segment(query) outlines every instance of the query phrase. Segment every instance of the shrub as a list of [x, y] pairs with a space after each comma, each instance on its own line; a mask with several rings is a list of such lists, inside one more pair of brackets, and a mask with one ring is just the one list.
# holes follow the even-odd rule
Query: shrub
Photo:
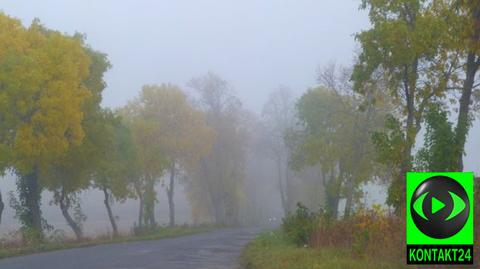
[[386, 211], [379, 206], [375, 206], [371, 209], [360, 209], [350, 218], [343, 220], [327, 221], [320, 218], [317, 226], [312, 233], [311, 239], [311, 245], [316, 248], [333, 247], [337, 247], [347, 249], [356, 256], [361, 257], [367, 257], [374, 252], [376, 257], [381, 257], [387, 260], [394, 260], [398, 261], [404, 258], [405, 250], [405, 225], [403, 219], [391, 213]]
[[288, 239], [300, 246], [309, 244], [311, 234], [316, 227], [318, 215], [312, 212], [306, 207], [301, 203], [297, 203], [297, 208], [294, 213], [289, 213], [282, 221], [282, 228]]

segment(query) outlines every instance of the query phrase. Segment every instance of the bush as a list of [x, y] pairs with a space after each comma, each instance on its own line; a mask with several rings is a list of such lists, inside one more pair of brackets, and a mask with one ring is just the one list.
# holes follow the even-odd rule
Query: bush
[[383, 209], [379, 206], [375, 206], [371, 209], [360, 209], [350, 218], [337, 220], [330, 217], [322, 212], [316, 213], [312, 212], [302, 204], [298, 202], [296, 211], [286, 216], [283, 220], [282, 229], [288, 240], [294, 243], [298, 246], [303, 246], [307, 245], [319, 249], [343, 249], [357, 258], [368, 258], [372, 252], [388, 261], [403, 261], [405, 254], [405, 224], [403, 218], [397, 216]]
[[319, 219], [318, 225], [312, 233], [311, 240], [311, 245], [316, 248], [333, 247], [346, 249], [357, 257], [367, 257], [374, 253], [376, 257], [381, 257], [387, 260], [401, 261], [405, 255], [405, 224], [402, 218], [386, 211], [379, 206], [375, 206], [371, 209], [360, 209], [350, 218], [343, 220], [327, 221]]
[[307, 245], [310, 241], [310, 237], [317, 225], [318, 215], [312, 212], [306, 207], [301, 203], [297, 203], [297, 208], [294, 213], [289, 213], [282, 221], [282, 228], [288, 239], [290, 240], [299, 246]]

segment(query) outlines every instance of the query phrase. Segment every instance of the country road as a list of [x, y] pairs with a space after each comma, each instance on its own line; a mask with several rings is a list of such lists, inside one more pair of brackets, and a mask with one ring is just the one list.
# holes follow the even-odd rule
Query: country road
[[237, 269], [239, 257], [244, 246], [258, 233], [260, 229], [224, 229], [211, 232], [181, 237], [157, 240], [104, 245], [42, 253], [0, 260], [0, 269], [131, 269]]

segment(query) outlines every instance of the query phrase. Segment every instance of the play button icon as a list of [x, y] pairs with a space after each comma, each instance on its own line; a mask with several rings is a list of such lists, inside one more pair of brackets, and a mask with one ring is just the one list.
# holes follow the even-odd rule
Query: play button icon
[[434, 214], [445, 207], [445, 204], [439, 200], [434, 197], [432, 197], [432, 203], [431, 201], [432, 205], [431, 210], [432, 214]]
[[445, 176], [434, 176], [422, 182], [416, 189], [411, 197], [410, 210], [413, 221], [419, 230], [425, 234], [433, 238], [441, 239], [450, 237], [462, 229], [468, 219], [470, 210], [468, 197], [465, 190], [457, 181]]

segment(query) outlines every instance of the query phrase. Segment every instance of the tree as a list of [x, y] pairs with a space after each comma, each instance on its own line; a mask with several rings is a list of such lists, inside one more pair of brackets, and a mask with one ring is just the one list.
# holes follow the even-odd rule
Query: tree
[[132, 181], [136, 196], [139, 200], [139, 206], [138, 227], [148, 226], [152, 227], [156, 225], [154, 210], [156, 200], [156, 192], [154, 188], [156, 184], [164, 174], [169, 165], [168, 160], [163, 149], [163, 130], [155, 110], [155, 100], [150, 98], [148, 87], [144, 87], [138, 97], [129, 103], [123, 108], [119, 112], [123, 119], [131, 134], [134, 152], [136, 159], [133, 165], [138, 174]]
[[459, 99], [459, 103], [457, 121], [455, 128], [455, 138], [454, 143], [456, 162], [454, 170], [463, 171], [463, 158], [465, 151], [465, 144], [467, 135], [473, 118], [471, 114], [472, 98], [475, 90], [478, 90], [479, 83], [476, 82], [477, 73], [480, 67], [480, 26], [478, 22], [480, 21], [480, 4], [478, 1], [469, 0], [454, 2], [453, 6], [446, 5], [443, 11], [449, 13], [450, 21], [459, 22], [450, 24], [452, 29], [450, 33], [455, 37], [460, 36], [457, 40], [457, 53], [459, 50], [463, 57], [460, 66], [464, 74], [463, 79], [458, 81], [457, 85], [450, 87], [456, 90], [460, 89], [461, 95]]
[[144, 104], [144, 108], [149, 117], [155, 118], [158, 132], [162, 136], [159, 137], [160, 149], [168, 161], [169, 179], [166, 190], [169, 206], [169, 225], [174, 227], [175, 223], [174, 194], [175, 180], [179, 172], [184, 171], [197, 164], [200, 158], [208, 154], [212, 139], [212, 131], [207, 127], [203, 116], [203, 112], [193, 107], [188, 101], [186, 96], [178, 86], [167, 84], [158, 85], [144, 86], [142, 93], [142, 101]]
[[[330, 84], [333, 89], [322, 86], [311, 89], [300, 98], [297, 104], [297, 114], [301, 129], [288, 133], [287, 140], [292, 150], [292, 166], [297, 170], [310, 166], [319, 165], [321, 170], [323, 188], [325, 192], [325, 210], [332, 218], [337, 218], [340, 198], [346, 198], [344, 217], [349, 217], [353, 209], [355, 198], [359, 196], [359, 187], [365, 182], [371, 179], [376, 172], [374, 163], [375, 155], [373, 144], [369, 137], [371, 131], [377, 128], [378, 118], [382, 115], [374, 110], [370, 104], [363, 110], [359, 110], [362, 100], [353, 95], [351, 90], [346, 89]], [[330, 72], [335, 70], [326, 70]]]
[[214, 131], [215, 137], [211, 150], [208, 155], [202, 158], [197, 166], [191, 169], [189, 178], [196, 179], [187, 182], [187, 195], [192, 206], [194, 221], [198, 222], [197, 217], [209, 216], [209, 220], [213, 220], [217, 224], [231, 225], [239, 222], [239, 211], [243, 198], [243, 184], [246, 153], [246, 129], [242, 116], [241, 103], [231, 92], [229, 84], [217, 75], [209, 72], [205, 77], [192, 79], [189, 85], [200, 95], [200, 103], [205, 113], [207, 125]]
[[[64, 217], [68, 224], [74, 232], [79, 241], [83, 236], [82, 223], [86, 220], [86, 216], [82, 213], [78, 194], [89, 187], [93, 172], [98, 165], [104, 158], [106, 141], [108, 141], [110, 133], [105, 128], [109, 124], [108, 112], [101, 109], [100, 105], [102, 92], [105, 88], [105, 84], [103, 80], [103, 75], [111, 67], [105, 54], [94, 50], [84, 43], [84, 37], [77, 34], [74, 38], [81, 40], [83, 48], [91, 60], [89, 67], [89, 74], [83, 83], [90, 93], [90, 98], [85, 101], [82, 107], [83, 119], [81, 125], [84, 132], [85, 136], [80, 144], [71, 146], [69, 150], [58, 160], [47, 168], [45, 174], [41, 178], [41, 183], [54, 193], [53, 203], [59, 206]], [[69, 212], [73, 209], [73, 215]]]
[[267, 102], [264, 106], [262, 114], [268, 135], [268, 138], [263, 146], [266, 150], [266, 155], [275, 162], [278, 173], [277, 179], [279, 188], [282, 207], [285, 217], [292, 205], [291, 197], [289, 197], [290, 184], [292, 171], [290, 171], [289, 164], [290, 153], [285, 140], [286, 133], [295, 126], [294, 105], [293, 97], [289, 89], [281, 86], [276, 90], [271, 93]]
[[372, 28], [361, 32], [356, 37], [362, 48], [352, 75], [355, 90], [360, 93], [364, 93], [377, 77], [376, 74], [381, 73], [381, 77], [389, 94], [398, 105], [399, 116], [404, 142], [400, 149], [402, 157], [396, 170], [396, 175], [389, 192], [389, 203], [401, 208], [404, 204], [403, 194], [405, 187], [403, 178], [406, 172], [412, 169], [412, 150], [424, 118], [424, 112], [433, 99], [444, 97], [450, 81], [455, 80], [459, 57], [457, 53], [451, 53], [456, 38], [450, 32], [449, 24], [438, 12], [438, 2], [433, 2], [421, 0], [398, 0], [384, 1], [362, 0], [362, 8], [368, 9]]
[[111, 204], [116, 201], [123, 201], [132, 195], [132, 179], [138, 176], [135, 165], [135, 152], [133, 147], [131, 134], [129, 129], [125, 126], [120, 117], [106, 109], [103, 114], [103, 134], [97, 134], [104, 138], [98, 146], [99, 158], [97, 158], [95, 167], [92, 174], [92, 186], [100, 190], [104, 195], [104, 204], [107, 212], [108, 218], [112, 226], [113, 236], [119, 236], [118, 228]]
[[[322, 172], [322, 183], [326, 194], [325, 207], [328, 214], [334, 218], [337, 217], [339, 201], [341, 197], [341, 188], [343, 183], [345, 170], [345, 153], [350, 153], [350, 143], [344, 145], [342, 139], [342, 134], [351, 133], [350, 113], [343, 109], [341, 98], [331, 91], [324, 88], [319, 88], [315, 89], [311, 89], [300, 98], [297, 104], [297, 111], [298, 118], [304, 129], [303, 131], [293, 137], [290, 133], [290, 139], [297, 140], [296, 147], [292, 151], [292, 158], [294, 167], [298, 170], [307, 165], [312, 165], [319, 164]], [[346, 125], [345, 120], [349, 121]]]
[[83, 83], [89, 73], [90, 59], [82, 46], [81, 40], [64, 35], [58, 32], [47, 30], [36, 19], [29, 28], [23, 27], [19, 21], [0, 13], [0, 34], [2, 38], [0, 42], [0, 83], [2, 90], [0, 96], [0, 111], [2, 126], [1, 132], [2, 144], [10, 149], [11, 166], [19, 177], [18, 183], [19, 199], [18, 215], [23, 225], [25, 235], [31, 235], [32, 240], [42, 240], [44, 223], [41, 217], [40, 198], [42, 188], [38, 178], [47, 172], [49, 165], [60, 159], [72, 146], [79, 145], [85, 135], [82, 126], [83, 115], [82, 106], [91, 94]]

